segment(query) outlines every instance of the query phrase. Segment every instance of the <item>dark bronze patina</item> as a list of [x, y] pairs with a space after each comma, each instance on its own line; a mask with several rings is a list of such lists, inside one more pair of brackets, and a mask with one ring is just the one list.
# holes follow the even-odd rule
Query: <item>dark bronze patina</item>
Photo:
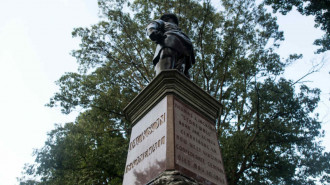
[[157, 43], [155, 54], [153, 59], [153, 63], [155, 66], [156, 76], [162, 71], [168, 69], [176, 69], [182, 73], [189, 78], [189, 71], [188, 71], [195, 62], [195, 60], [192, 43], [188, 36], [182, 32], [178, 26], [178, 19], [176, 15], [171, 13], [168, 13], [163, 15], [158, 19], [151, 22], [147, 27], [147, 34], [151, 40]]

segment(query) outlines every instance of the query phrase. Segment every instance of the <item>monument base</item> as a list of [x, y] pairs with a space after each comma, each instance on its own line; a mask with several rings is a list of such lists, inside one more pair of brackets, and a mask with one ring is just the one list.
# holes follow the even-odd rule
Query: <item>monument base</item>
[[218, 101], [211, 96], [176, 70], [170, 70], [168, 71], [162, 71], [139, 95], [134, 98], [124, 110], [127, 118], [132, 124], [132, 128], [123, 183], [123, 185], [161, 185], [165, 184], [178, 185], [199, 185], [198, 183], [209, 185], [227, 185], [221, 154], [216, 132], [215, 123], [218, 116], [221, 105]]
[[153, 181], [146, 185], [203, 185], [192, 179], [185, 176], [178, 171], [176, 170], [172, 170], [170, 171], [165, 171], [158, 177]]

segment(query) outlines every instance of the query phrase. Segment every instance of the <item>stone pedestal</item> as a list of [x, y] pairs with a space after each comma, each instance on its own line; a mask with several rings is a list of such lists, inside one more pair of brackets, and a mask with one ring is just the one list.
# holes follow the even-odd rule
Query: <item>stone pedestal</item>
[[[227, 184], [223, 166], [223, 163], [215, 129], [215, 121], [221, 108], [221, 104], [184, 76], [175, 70], [162, 71], [137, 97], [136, 96], [124, 110], [127, 118], [132, 124], [132, 129], [125, 170], [123, 185], [138, 185], [151, 184], [156, 185], [177, 183], [177, 185], [191, 184], [222, 185]], [[177, 179], [171, 182], [171, 179]]]

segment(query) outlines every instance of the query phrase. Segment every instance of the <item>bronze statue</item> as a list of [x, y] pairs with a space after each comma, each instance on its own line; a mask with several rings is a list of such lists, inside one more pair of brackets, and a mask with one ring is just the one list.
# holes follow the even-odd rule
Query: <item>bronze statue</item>
[[155, 66], [156, 75], [162, 71], [168, 69], [177, 69], [182, 73], [189, 78], [189, 73], [188, 71], [195, 62], [195, 60], [192, 43], [187, 35], [182, 32], [178, 26], [178, 19], [176, 15], [171, 13], [166, 13], [158, 19], [151, 22], [147, 27], [147, 34], [151, 40], [156, 42], [157, 45], [153, 60], [153, 63]]

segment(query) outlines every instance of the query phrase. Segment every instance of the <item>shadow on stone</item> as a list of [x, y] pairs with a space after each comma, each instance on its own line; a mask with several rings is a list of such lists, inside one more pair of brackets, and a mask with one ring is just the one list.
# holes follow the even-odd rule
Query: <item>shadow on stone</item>
[[133, 173], [136, 178], [136, 180], [135, 184], [138, 185], [143, 185], [147, 183], [158, 176], [161, 172], [165, 170], [165, 161], [160, 161], [156, 160], [158, 161], [149, 167], [145, 169], [141, 172], [134, 170]]

